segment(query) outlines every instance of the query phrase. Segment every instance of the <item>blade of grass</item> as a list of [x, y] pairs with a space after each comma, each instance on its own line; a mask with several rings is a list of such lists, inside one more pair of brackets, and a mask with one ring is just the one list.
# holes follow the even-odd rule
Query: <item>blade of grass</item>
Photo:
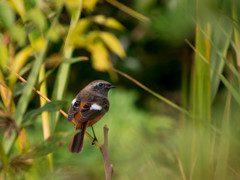
[[[70, 64], [64, 63], [62, 63], [59, 68], [54, 86], [54, 88], [52, 98], [53, 100], [57, 100], [62, 99], [65, 93], [67, 85], [67, 82], [69, 74], [70, 68]], [[75, 9], [76, 10], [72, 13], [70, 26], [69, 29], [65, 42], [63, 50], [63, 55], [65, 59], [70, 59], [72, 55], [74, 48], [70, 41], [70, 38], [72, 33], [78, 22], [79, 18], [81, 14], [82, 8], [82, 0], [78, 0], [79, 4], [79, 7]], [[59, 113], [57, 112], [55, 113], [51, 113], [51, 119], [52, 123], [51, 130], [53, 133], [55, 130], [55, 128], [58, 122], [59, 117]]]
[[[44, 139], [47, 139], [50, 135], [50, 124], [49, 119], [48, 115], [49, 116], [48, 112], [42, 112], [42, 119], [43, 133]], [[44, 81], [41, 85], [40, 87], [40, 91], [43, 95], [47, 96], [47, 92], [46, 81]], [[45, 68], [42, 66], [41, 66], [39, 74], [39, 82], [41, 82], [45, 75]], [[41, 107], [45, 105], [46, 104], [46, 100], [42, 99], [44, 98], [39, 97], [40, 99], [40, 105]]]
[[7, 173], [8, 169], [9, 161], [7, 154], [5, 152], [3, 145], [2, 136], [0, 139], [0, 152], [2, 163], [3, 168], [4, 172], [4, 174]]
[[[229, 154], [229, 149], [230, 143], [228, 138], [221, 138], [221, 139], [218, 156], [216, 165], [215, 178], [217, 180], [223, 180], [227, 178], [227, 169]], [[222, 123], [222, 131], [229, 136], [230, 136], [230, 117], [231, 111], [230, 113], [231, 107], [231, 94], [232, 93], [228, 92], [227, 98], [225, 106], [225, 110]]]
[[181, 173], [182, 177], [183, 180], [187, 180], [185, 175], [182, 163], [179, 156], [177, 156], [178, 165]]
[[150, 19], [147, 17], [137, 12], [121, 3], [115, 0], [106, 0], [108, 3], [119, 9], [127, 14], [128, 14], [133, 17], [141, 21], [146, 23], [150, 23]]
[[[210, 69], [209, 65], [210, 59], [210, 47], [209, 42], [199, 30], [200, 23], [197, 23], [196, 28], [196, 44], [195, 46], [198, 51], [199, 52], [205, 57], [204, 59], [207, 63], [203, 62], [203, 61], [202, 57], [198, 55], [200, 54], [195, 54], [194, 69], [193, 74], [193, 78], [192, 85], [193, 83], [192, 94], [192, 98], [193, 114], [202, 119], [207, 120], [205, 121], [210, 121], [211, 113], [211, 94], [210, 83], [211, 85], [210, 78]], [[204, 30], [208, 35], [210, 32], [210, 25], [205, 25]], [[198, 120], [196, 120], [196, 123], [198, 123]]]
[[[231, 85], [225, 77], [214, 69], [212, 69], [219, 77], [225, 86], [231, 93], [236, 101], [240, 104], [240, 95], [238, 91]], [[192, 45], [187, 39], [186, 41], [193, 50], [197, 53], [198, 53], [199, 57], [200, 55], [202, 59], [205, 63], [206, 61], [206, 60], [204, 56], [192, 46]]]
[[29, 148], [29, 142], [26, 132], [24, 128], [22, 128], [19, 133], [17, 139], [20, 147], [21, 153], [25, 153], [27, 149], [28, 150]]
[[[23, 93], [18, 103], [14, 117], [15, 120], [18, 126], [20, 126], [23, 119], [23, 116], [26, 111], [29, 101], [31, 96], [32, 88], [36, 82], [37, 81], [38, 73], [40, 69], [40, 67], [45, 57], [45, 56], [49, 42], [49, 39], [47, 39], [45, 43], [43, 48], [40, 53], [36, 53], [36, 62], [34, 63], [31, 71], [28, 78], [28, 83], [26, 87], [24, 88]], [[12, 145], [16, 138], [16, 133], [13, 133], [7, 142], [6, 140], [4, 145], [6, 153], [9, 153], [10, 149], [11, 149]], [[59, 6], [56, 12], [57, 12], [57, 14], [51, 25], [50, 29], [54, 27], [57, 21], [57, 20], [62, 8], [62, 6]]]
[[231, 93], [235, 100], [240, 104], [240, 96], [239, 91], [235, 89], [227, 79], [221, 74], [220, 75], [217, 71], [217, 73], [219, 76], [221, 80], [225, 86]]
[[[227, 31], [228, 36], [223, 36], [223, 33], [221, 29], [216, 27], [215, 25], [213, 28], [213, 36], [211, 41], [210, 38], [207, 37], [211, 43], [211, 49], [212, 47], [211, 56], [211, 67], [212, 67], [222, 74], [223, 68], [225, 63], [224, 58], [226, 58], [227, 54], [227, 51], [229, 47], [232, 34], [232, 27], [225, 18], [221, 18], [218, 23], [225, 28], [225, 31]], [[220, 79], [217, 74], [212, 71], [211, 72], [211, 95], [212, 103], [214, 99], [218, 90], [219, 85], [220, 83]], [[218, 53], [221, 52], [222, 56]]]
[[[15, 119], [18, 126], [20, 126], [23, 119], [23, 116], [27, 108], [27, 106], [29, 102], [31, 95], [31, 88], [35, 83], [37, 79], [37, 75], [41, 65], [45, 53], [46, 47], [43, 49], [45, 49], [38, 58], [38, 59], [35, 64], [34, 64], [29, 76], [28, 81], [28, 85], [24, 88], [22, 96], [21, 96], [17, 106], [14, 118]], [[11, 137], [10, 141], [6, 141], [6, 146], [5, 144], [6, 152], [9, 152], [13, 142], [15, 140], [16, 136], [16, 133], [14, 136], [14, 133]]]
[[[50, 126], [49, 113], [47, 112], [42, 112], [42, 124], [44, 140], [45, 140], [50, 137]], [[47, 90], [46, 81], [41, 81], [44, 79], [45, 75], [45, 70], [44, 66], [41, 66], [39, 74], [39, 82], [43, 82], [42, 83], [40, 87], [40, 91], [43, 95], [47, 96]], [[53, 158], [52, 154], [48, 154], [47, 157], [49, 168], [49, 169], [52, 174], [53, 170]], [[40, 99], [40, 105], [41, 107], [45, 105], [46, 104], [46, 100], [42, 99], [44, 98], [39, 97]]]
[[[234, 27], [234, 37], [237, 49], [240, 50], [240, 34], [236, 27]], [[238, 15], [236, 3], [237, 2], [233, 1], [232, 6], [232, 16], [234, 21], [237, 22], [238, 22]], [[240, 55], [238, 55], [238, 59], [240, 59]]]
[[[226, 64], [229, 68], [234, 74], [238, 79], [240, 79], [240, 75], [238, 71], [234, 65], [232, 64], [231, 63], [224, 55], [222, 51], [218, 49], [217, 45], [213, 42], [208, 34], [206, 34], [204, 30], [200, 27], [199, 28], [199, 29], [204, 35], [211, 44], [211, 46], [217, 53], [221, 58], [220, 61], [222, 58]], [[235, 43], [231, 40], [230, 39], [230, 43], [232, 47], [233, 47], [236, 52], [240, 54], [240, 52], [237, 48]], [[218, 24], [217, 28], [221, 29], [223, 33], [226, 37], [227, 38], [229, 37], [229, 33], [225, 32], [225, 30], [219, 25]], [[191, 46], [192, 49], [200, 56], [201, 56], [201, 57], [203, 61], [207, 62], [206, 58], [205, 58], [201, 55], [198, 54], [200, 54], [196, 49], [195, 51], [193, 46]], [[192, 44], [190, 43], [186, 40], [185, 40], [189, 45]]]
[[174, 108], [187, 115], [192, 118], [193, 118], [193, 115], [186, 110], [169, 100], [165, 98], [159, 94], [152, 90], [147, 87], [135, 79], [128, 75], [122, 72], [121, 71], [114, 68], [113, 70], [117, 72], [119, 74], [123, 76], [131, 81], [143, 89], [151, 94], [164, 102]]
[[197, 158], [195, 158], [194, 160], [193, 158], [192, 167], [191, 168], [189, 180], [193, 180], [192, 179], [194, 172], [195, 167], [197, 160]]
[[8, 88], [3, 77], [3, 74], [1, 70], [0, 71], [0, 93], [3, 103], [10, 113], [11, 111], [12, 115], [15, 111], [15, 105], [13, 100], [12, 102], [12, 90], [11, 92], [10, 88]]
[[203, 123], [201, 122], [206, 122], [210, 124], [211, 120], [211, 90], [210, 67], [210, 55], [211, 51], [210, 46], [210, 42], [199, 29], [202, 28], [206, 34], [210, 35], [211, 31], [211, 25], [199, 18], [199, 4], [200, 4], [199, 0], [196, 0], [197, 11], [196, 12], [196, 22], [195, 43], [195, 47], [199, 54], [197, 53], [194, 54], [194, 59], [192, 71], [192, 75], [190, 92], [191, 94], [190, 98], [190, 102], [194, 115], [199, 118], [193, 119], [193, 128], [192, 137], [191, 154], [192, 162], [197, 156], [196, 168], [193, 174], [193, 180], [196, 176], [200, 179], [208, 179], [210, 172], [210, 162], [209, 164], [210, 156], [210, 151], [205, 149], [200, 151], [200, 144], [207, 147], [210, 143], [210, 128], [203, 128]]

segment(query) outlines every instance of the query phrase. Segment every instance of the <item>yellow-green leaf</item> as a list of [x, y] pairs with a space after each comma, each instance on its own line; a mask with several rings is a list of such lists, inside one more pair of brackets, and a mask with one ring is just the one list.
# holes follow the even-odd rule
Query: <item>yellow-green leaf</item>
[[74, 46], [76, 47], [80, 47], [81, 48], [86, 47], [87, 43], [88, 43], [86, 39], [86, 38], [83, 37], [79, 35], [76, 35], [74, 39], [72, 39], [73, 41]]
[[8, 49], [6, 45], [4, 45], [0, 40], [0, 67], [4, 70], [5, 70], [7, 65], [9, 56], [8, 53]]
[[4, 1], [0, 2], [0, 24], [2, 25], [9, 30], [14, 24], [15, 18], [14, 12], [13, 11], [9, 4], [6, 2], [2, 2]]
[[71, 8], [75, 8], [81, 6], [82, 3], [81, 0], [64, 0], [64, 4], [65, 3], [67, 7]]
[[79, 21], [78, 22], [76, 26], [73, 31], [73, 35], [75, 32], [76, 34], [80, 34], [86, 31], [89, 26], [91, 21], [89, 20], [91, 19], [85, 18], [83, 19], [82, 19]]
[[39, 38], [33, 42], [32, 43], [32, 48], [35, 50], [40, 51], [44, 49], [46, 44], [46, 39], [39, 37], [41, 38]]
[[94, 9], [98, 1], [99, 0], [84, 0], [83, 3], [83, 7], [90, 12], [92, 12]]
[[119, 30], [124, 30], [125, 28], [122, 24], [115, 19], [114, 18], [108, 17], [108, 18], [102, 15], [98, 15], [94, 17], [93, 20], [95, 22], [99, 24], [107, 26], [107, 27]]
[[92, 60], [92, 64], [93, 68], [99, 71], [105, 71], [109, 70], [112, 66], [111, 61], [110, 63], [109, 55], [108, 51], [102, 42], [99, 41], [97, 42], [93, 45], [92, 51], [91, 49]]
[[19, 13], [19, 14], [23, 19], [25, 16], [25, 9], [23, 0], [10, 0], [11, 4], [15, 10]]
[[8, 102], [7, 96], [8, 98], [8, 90], [7, 90], [5, 82], [3, 76], [1, 69], [0, 72], [0, 94], [3, 102], [6, 107], [8, 103], [7, 100]]
[[111, 33], [106, 32], [102, 32], [100, 33], [99, 34], [100, 38], [101, 38], [106, 45], [107, 45], [110, 50], [116, 54], [121, 58], [125, 58], [126, 56], [125, 52], [118, 39]]
[[9, 81], [10, 79], [10, 87], [12, 87], [12, 89], [16, 81], [17, 77], [15, 73], [18, 73], [20, 70], [24, 65], [31, 54], [33, 50], [30, 46], [27, 46], [27, 47], [23, 49], [19, 52], [17, 54], [14, 59], [13, 64], [11, 70], [10, 77]]
[[46, 19], [44, 15], [41, 11], [40, 9], [34, 8], [27, 12], [27, 18], [33, 22], [42, 30], [44, 30], [44, 29], [46, 26]]
[[124, 30], [125, 28], [122, 24], [115, 19], [110, 17], [108, 18], [107, 19], [105, 25], [108, 27], [113, 28], [119, 30]]
[[47, 32], [47, 36], [51, 41], [56, 42], [60, 39], [60, 34], [58, 30], [56, 29], [58, 28], [52, 28]]
[[11, 34], [14, 39], [15, 40], [16, 40], [19, 45], [22, 46], [25, 44], [26, 38], [26, 32], [25, 32], [23, 27], [19, 25], [17, 25], [15, 24], [10, 30], [10, 32]]

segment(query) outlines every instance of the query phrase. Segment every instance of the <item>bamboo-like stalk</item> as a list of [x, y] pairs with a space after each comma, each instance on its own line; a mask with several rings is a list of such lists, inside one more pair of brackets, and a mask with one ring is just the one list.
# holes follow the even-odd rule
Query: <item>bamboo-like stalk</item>
[[6, 154], [4, 149], [3, 144], [2, 138], [0, 138], [0, 154], [2, 162], [4, 172], [2, 176], [4, 176], [1, 178], [4, 178], [5, 175], [8, 170], [9, 160], [7, 154]]
[[[47, 112], [42, 112], [42, 122], [43, 134], [44, 140], [45, 140], [50, 137], [50, 126], [49, 113]], [[50, 172], [53, 172], [53, 158], [52, 154], [48, 154], [47, 157], [47, 159], [49, 164]], [[41, 85], [40, 87], [40, 91], [43, 95], [47, 96], [47, 90], [46, 81], [44, 81]], [[41, 66], [39, 74], [39, 82], [40, 82], [44, 79], [45, 75], [45, 70], [44, 66]], [[43, 106], [46, 104], [46, 100], [42, 99], [44, 98], [39, 97], [40, 99], [40, 105]]]
[[[50, 41], [51, 40], [47, 39], [44, 44], [44, 46], [41, 52], [40, 53], [36, 53], [36, 60], [29, 75], [28, 80], [28, 86], [27, 86], [24, 88], [22, 96], [21, 96], [15, 111], [14, 119], [15, 119], [18, 126], [20, 126], [22, 122], [24, 113], [26, 112], [28, 104], [30, 100], [32, 88], [37, 80], [39, 69], [40, 71], [40, 67], [45, 57], [45, 55], [47, 51], [48, 45]], [[16, 134], [14, 131], [8, 141], [5, 141], [5, 145], [4, 146], [6, 153], [10, 153], [9, 152], [16, 138]], [[52, 29], [55, 25], [57, 21], [59, 15], [62, 9], [62, 6], [59, 6], [56, 12], [56, 16], [54, 20], [51, 25], [50, 29]], [[31, 39], [31, 35], [29, 35], [30, 40]]]
[[[57, 76], [54, 87], [52, 98], [53, 100], [62, 99], [62, 96], [63, 98], [67, 86], [67, 82], [69, 74], [70, 68], [70, 64], [64, 63], [62, 63], [59, 68], [58, 73], [57, 71]], [[78, 0], [79, 4], [78, 8], [72, 14], [71, 21], [69, 29], [65, 42], [63, 50], [63, 55], [65, 59], [67, 59], [71, 58], [74, 48], [73, 44], [71, 42], [71, 36], [73, 31], [76, 26], [82, 11], [82, 0]], [[51, 113], [51, 118], [53, 123], [52, 131], [54, 132], [58, 121], [59, 115], [58, 111], [53, 113]]]

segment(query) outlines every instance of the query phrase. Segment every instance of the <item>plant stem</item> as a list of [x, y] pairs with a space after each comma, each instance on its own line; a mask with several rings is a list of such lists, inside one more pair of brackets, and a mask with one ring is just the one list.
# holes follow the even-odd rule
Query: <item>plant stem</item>
[[[69, 75], [70, 68], [70, 64], [66, 63], [62, 63], [59, 68], [57, 75], [57, 76], [54, 87], [52, 98], [54, 100], [62, 99], [66, 90], [68, 77]], [[81, 14], [82, 8], [82, 0], [78, 0], [79, 4], [78, 8], [73, 12], [71, 18], [71, 22], [67, 36], [65, 42], [63, 51], [63, 55], [65, 59], [67, 59], [71, 58], [74, 48], [74, 47], [71, 42], [71, 37], [72, 33], [78, 22], [79, 18]], [[51, 112], [52, 128], [53, 133], [58, 122], [59, 114], [58, 112], [54, 113], [56, 112], [52, 113]]]
[[[44, 45], [44, 47], [40, 53], [35, 53], [36, 59], [36, 60], [31, 71], [29, 75], [28, 81], [28, 85], [24, 88], [22, 96], [21, 96], [16, 109], [14, 117], [15, 120], [17, 125], [20, 126], [22, 122], [24, 113], [26, 112], [28, 104], [30, 100], [32, 89], [37, 80], [39, 69], [40, 71], [40, 67], [45, 57], [45, 55], [47, 51], [49, 43], [49, 39], [47, 39]], [[6, 142], [4, 145], [4, 146], [6, 153], [10, 153], [9, 152], [16, 138], [16, 132], [13, 132], [9, 140], [4, 142]], [[59, 6], [57, 10], [56, 16], [50, 28], [51, 30], [55, 25], [56, 23], [60, 13], [62, 9], [62, 6]], [[31, 35], [29, 35], [30, 40], [31, 39]]]
[[8, 171], [8, 167], [9, 163], [8, 157], [5, 152], [3, 146], [3, 142], [1, 137], [0, 139], [0, 154], [3, 166], [3, 169], [5, 173], [4, 174]]

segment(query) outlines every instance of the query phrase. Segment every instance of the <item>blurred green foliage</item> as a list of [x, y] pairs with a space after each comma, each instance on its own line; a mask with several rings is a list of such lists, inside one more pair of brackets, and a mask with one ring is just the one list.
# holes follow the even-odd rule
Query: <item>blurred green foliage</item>
[[[109, 149], [110, 161], [114, 167], [113, 179], [217, 179], [240, 179], [239, 107], [240, 103], [240, 77], [239, 73], [240, 61], [240, 1], [236, 0], [171, 0], [167, 1], [151, 0], [116, 1], [112, 0], [101, 1], [95, 0], [39, 0], [10, 0], [0, 2], [0, 140], [1, 169], [0, 179], [104, 179], [104, 168], [102, 156], [98, 149], [91, 145], [91, 141], [86, 136], [83, 152], [79, 154], [69, 154], [68, 149], [74, 130], [73, 124], [67, 122], [67, 119], [56, 111], [61, 107], [66, 113], [70, 103], [80, 89], [92, 80], [103, 79], [110, 81], [120, 87], [109, 92], [110, 110], [94, 127], [99, 143], [103, 142], [103, 127], [106, 123], [109, 128]], [[116, 74], [112, 67], [119, 69], [133, 77], [147, 87]], [[54, 101], [47, 103], [32, 91], [33, 87]], [[19, 82], [16, 72], [28, 80], [27, 84]]]

